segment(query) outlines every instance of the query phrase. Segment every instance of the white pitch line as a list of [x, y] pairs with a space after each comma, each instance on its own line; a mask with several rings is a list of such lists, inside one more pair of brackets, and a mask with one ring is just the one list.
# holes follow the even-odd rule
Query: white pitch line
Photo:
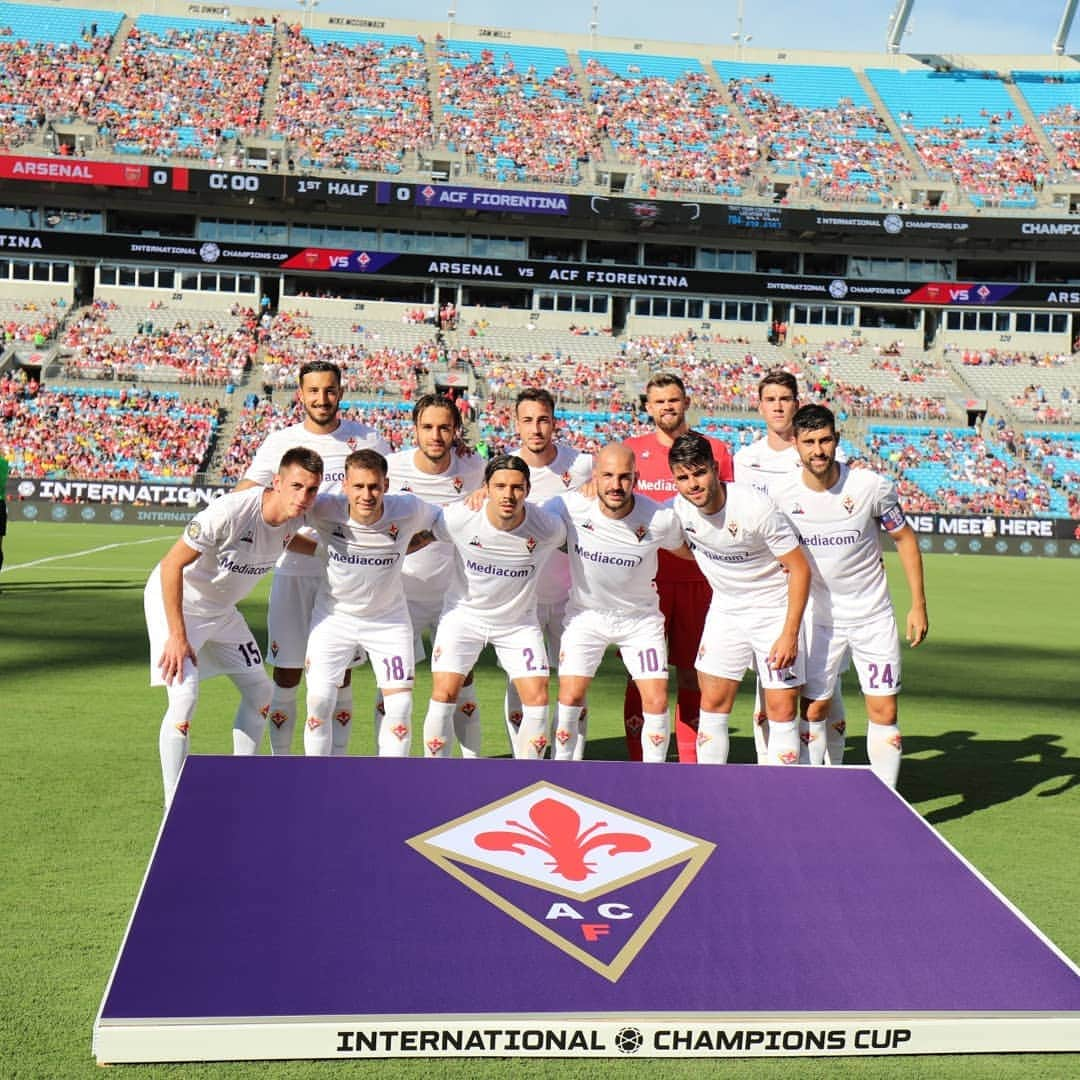
[[164, 536], [134, 541], [114, 543], [71, 553], [49, 556], [21, 564], [9, 565], [3, 567], [2, 573], [7, 573], [56, 561], [77, 558], [109, 550], [151, 543], [159, 543], [163, 540], [170, 540], [174, 538]]

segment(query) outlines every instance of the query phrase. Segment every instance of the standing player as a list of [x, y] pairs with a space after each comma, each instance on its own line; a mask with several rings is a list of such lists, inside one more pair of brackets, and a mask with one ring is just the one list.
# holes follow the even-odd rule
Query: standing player
[[530, 469], [521, 458], [501, 455], [488, 462], [484, 474], [485, 503], [476, 510], [461, 502], [446, 507], [433, 532], [436, 538], [454, 544], [460, 572], [451, 584], [432, 648], [432, 693], [424, 728], [426, 756], [449, 757], [451, 729], [456, 700], [484, 645], [491, 643], [505, 672], [515, 683], [522, 702], [523, 717], [514, 749], [515, 757], [542, 758], [548, 748], [547, 723], [549, 668], [543, 636], [537, 623], [536, 592], [540, 570], [551, 553], [566, 541], [566, 529], [561, 519], [527, 502]]
[[[759, 384], [758, 410], [767, 425], [764, 437], [738, 450], [734, 457], [734, 478], [737, 483], [747, 484], [771, 497], [773, 487], [799, 473], [803, 467], [795, 445], [795, 436], [792, 421], [798, 406], [798, 386], [795, 376], [781, 369], [774, 369], [766, 374]], [[845, 745], [846, 719], [839, 678], [832, 699], [825, 733], [827, 757], [832, 764], [841, 764]], [[754, 727], [755, 746], [759, 763], [766, 762], [768, 729], [761, 687], [758, 683], [755, 696]], [[806, 747], [811, 735], [805, 719], [800, 726], [800, 737]], [[837, 461], [846, 460], [841, 449], [837, 446]]]
[[795, 764], [799, 761], [798, 690], [803, 682], [803, 657], [800, 642], [801, 621], [810, 589], [810, 568], [792, 527], [769, 498], [743, 485], [722, 483], [708, 440], [692, 431], [677, 438], [668, 457], [679, 496], [674, 505], [693, 555], [710, 583], [713, 594], [698, 652], [697, 667], [702, 695], [698, 743], [698, 761], [726, 763], [729, 744], [728, 719], [746, 668], [754, 667], [763, 686], [769, 729], [768, 763]]
[[[437, 507], [444, 507], [462, 500], [483, 483], [484, 463], [480, 457], [463, 449], [460, 411], [449, 397], [438, 394], [425, 394], [416, 401], [413, 410], [415, 448], [402, 450], [389, 456], [389, 491], [410, 493]], [[451, 578], [457, 571], [453, 545], [436, 541], [408, 555], [404, 562], [403, 578], [410, 616], [418, 642], [416, 656], [423, 659], [422, 634], [425, 630], [434, 632]], [[481, 738], [480, 716], [471, 673], [457, 697], [453, 726], [463, 757], [474, 758], [479, 754]], [[377, 706], [376, 729], [380, 723], [378, 712]]]
[[[656, 583], [661, 609], [665, 619], [669, 657], [677, 672], [676, 737], [680, 762], [695, 762], [700, 693], [694, 663], [711, 597], [708, 582], [694, 563], [660, 551]], [[668, 454], [675, 440], [690, 430], [686, 416], [690, 404], [683, 381], [673, 373], [658, 373], [646, 383], [646, 410], [656, 426], [653, 434], [631, 438], [624, 444], [636, 454], [637, 490], [661, 501], [673, 498], [677, 492], [668, 465]], [[640, 732], [642, 722], [640, 697], [632, 681], [627, 687], [624, 710], [627, 743], [630, 759], [642, 759]], [[730, 481], [733, 475], [730, 451], [724, 442], [709, 438], [721, 481]]]
[[[330, 756], [332, 746], [332, 723], [337, 690], [359, 647], [367, 652], [384, 702], [385, 716], [377, 737], [379, 756], [407, 757], [411, 748], [412, 691], [414, 675], [414, 635], [401, 582], [402, 562], [409, 542], [416, 534], [429, 531], [441, 511], [411, 495], [387, 495], [387, 460], [376, 451], [365, 449], [351, 453], [345, 460], [344, 495], [320, 495], [307, 520], [319, 533], [327, 555], [327, 576], [316, 598], [307, 651], [307, 720], [304, 733], [305, 751], [310, 755]], [[314, 554], [317, 545], [307, 537], [296, 537], [291, 546]]]
[[227, 673], [242, 694], [233, 729], [234, 754], [252, 755], [258, 750], [266, 724], [272, 690], [259, 649], [236, 605], [273, 566], [296, 532], [299, 518], [314, 504], [322, 477], [322, 463], [318, 455], [302, 446], [284, 453], [269, 489], [255, 488], [222, 496], [192, 518], [184, 533], [150, 575], [143, 597], [150, 643], [151, 686], [166, 686], [169, 705], [161, 724], [159, 742], [166, 808], [170, 803], [188, 748], [188, 729], [197, 704], [200, 680]]
[[658, 549], [685, 550], [682, 531], [673, 509], [633, 492], [636, 479], [633, 452], [624, 446], [611, 443], [596, 456], [594, 471], [596, 499], [571, 492], [547, 502], [544, 508], [560, 516], [566, 525], [572, 583], [561, 640], [558, 705], [554, 750], [557, 760], [581, 759], [586, 736], [579, 723], [590, 684], [609, 644], [618, 645], [624, 663], [641, 696], [643, 713], [641, 740], [644, 761], [664, 762], [670, 738], [667, 698], [668, 668], [664, 623], [653, 582], [656, 574]]
[[809, 743], [812, 764], [822, 763], [820, 732], [828, 716], [829, 700], [842, 662], [850, 652], [865, 700], [868, 716], [867, 752], [872, 770], [889, 786], [896, 787], [901, 755], [896, 696], [900, 690], [901, 662], [899, 637], [887, 585], [880, 543], [881, 527], [892, 535], [912, 598], [906, 622], [908, 640], [914, 648], [927, 636], [928, 622], [921, 555], [914, 531], [907, 525], [892, 480], [868, 469], [852, 470], [836, 460], [837, 435], [833, 413], [824, 406], [808, 405], [796, 411], [793, 422], [803, 470], [774, 491], [777, 503], [798, 530], [813, 569], [812, 623], [809, 627], [804, 712], [814, 738]]
[[[260, 447], [236, 490], [241, 491], [254, 486], [266, 486], [284, 450], [294, 446], [305, 446], [321, 455], [325, 466], [322, 493], [341, 493], [345, 457], [354, 450], [367, 447], [386, 453], [389, 448], [371, 426], [339, 417], [342, 393], [340, 368], [330, 362], [318, 360], [301, 365], [297, 396], [306, 418], [300, 423], [272, 432]], [[321, 562], [297, 553], [284, 552], [275, 570], [268, 608], [269, 658], [274, 665], [270, 736], [272, 752], [276, 755], [290, 753], [296, 718], [298, 685], [302, 673], [315, 595], [326, 573]], [[334, 754], [345, 755], [351, 730], [352, 694], [350, 673], [346, 673], [345, 685], [339, 691], [335, 715]]]
[[[592, 473], [592, 457], [569, 446], [555, 443], [555, 400], [546, 389], [528, 388], [518, 394], [515, 405], [515, 420], [520, 447], [515, 453], [529, 466], [531, 483], [529, 501], [541, 506], [557, 495], [578, 489], [588, 481]], [[559, 656], [560, 640], [570, 587], [569, 556], [556, 550], [543, 568], [537, 590], [537, 614], [550, 659]], [[521, 703], [512, 680], [507, 679], [504, 713], [511, 748], [515, 742], [521, 720]], [[574, 741], [574, 750], [584, 752], [584, 737]]]

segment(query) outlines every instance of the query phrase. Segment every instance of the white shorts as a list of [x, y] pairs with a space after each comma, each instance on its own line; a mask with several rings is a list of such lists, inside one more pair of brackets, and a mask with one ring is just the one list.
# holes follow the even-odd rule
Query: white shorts
[[462, 608], [453, 608], [441, 617], [433, 644], [431, 666], [432, 672], [452, 672], [465, 675], [471, 671], [485, 645], [490, 644], [494, 646], [500, 664], [511, 679], [534, 677], [547, 678], [550, 672], [543, 634], [537, 624], [524, 624], [507, 627], [501, 627], [479, 622], [474, 613]]
[[274, 572], [272, 581], [268, 610], [268, 639], [267, 654], [269, 661], [277, 667], [288, 669], [299, 669], [303, 667], [316, 595], [322, 580], [321, 575], [287, 575]]
[[415, 666], [413, 648], [413, 632], [405, 603], [391, 611], [370, 619], [340, 612], [326, 613], [316, 610], [307, 647], [306, 671], [309, 685], [338, 686], [347, 670], [353, 666], [358, 648], [365, 650], [371, 662], [377, 686], [381, 689], [411, 688], [414, 680]]
[[895, 696], [901, 689], [901, 655], [898, 631], [894, 614], [890, 611], [859, 625], [841, 626], [814, 625], [808, 630], [805, 697], [811, 700], [824, 700], [832, 696], [837, 678], [850, 656], [857, 672], [862, 693], [867, 696]]
[[667, 679], [668, 666], [664, 619], [661, 614], [638, 615], [592, 610], [578, 611], [569, 613], [563, 630], [561, 650], [559, 654], [559, 675], [592, 678], [599, 667], [607, 647], [613, 644], [619, 646], [621, 657], [632, 679]]
[[754, 668], [764, 690], [791, 690], [801, 686], [805, 677], [805, 651], [802, 630], [799, 636], [798, 656], [793, 666], [776, 672], [767, 665], [768, 657], [783, 628], [784, 614], [753, 615], [746, 612], [735, 613], [721, 612], [710, 606], [704, 627], [695, 668], [706, 675], [740, 681], [748, 668]]
[[[222, 674], [234, 675], [262, 669], [263, 658], [252, 632], [236, 607], [220, 614], [209, 616], [183, 612], [188, 641], [196, 655], [196, 670], [200, 681]], [[160, 670], [159, 661], [169, 634], [159, 575], [155, 573], [148, 582], [144, 594], [144, 608], [150, 644], [150, 686], [166, 686]]]

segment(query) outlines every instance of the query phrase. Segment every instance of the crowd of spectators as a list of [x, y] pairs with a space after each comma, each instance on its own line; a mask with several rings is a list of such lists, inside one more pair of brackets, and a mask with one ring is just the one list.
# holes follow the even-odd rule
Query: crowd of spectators
[[622, 160], [638, 165], [644, 185], [651, 190], [678, 193], [740, 194], [759, 160], [758, 138], [743, 131], [719, 90], [712, 86], [705, 71], [689, 71], [676, 80], [637, 74], [618, 75], [593, 57], [584, 66], [596, 112], [599, 132], [610, 139]]
[[218, 154], [222, 141], [257, 130], [270, 66], [274, 34], [259, 25], [231, 28], [170, 28], [159, 34], [136, 25], [130, 30], [87, 117], [117, 146], [149, 155], [207, 158]]
[[762, 157], [775, 172], [797, 175], [799, 194], [829, 201], [883, 201], [890, 197], [894, 184], [911, 178], [912, 170], [899, 143], [894, 139], [883, 118], [870, 106], [857, 106], [849, 99], [841, 100], [832, 108], [805, 108], [780, 100], [763, 77], [746, 77], [729, 80], [728, 91], [756, 133]]
[[316, 41], [299, 26], [286, 27], [281, 56], [281, 76], [271, 131], [289, 141], [291, 157], [303, 167], [392, 171], [401, 167], [405, 152], [429, 144], [432, 137], [431, 103], [426, 59], [422, 43], [397, 41], [389, 45], [377, 40], [341, 39]]
[[14, 475], [30, 478], [57, 478], [142, 480], [189, 480], [204, 466], [218, 420], [218, 404], [207, 400], [199, 402], [132, 388], [109, 394], [90, 391], [40, 388], [36, 383], [7, 380], [2, 387], [4, 404], [0, 416], [0, 439]]
[[1062, 171], [1069, 176], [1061, 178], [1075, 178], [1080, 172], [1080, 107], [1071, 103], [1058, 106], [1041, 114], [1039, 119], [1056, 154]]
[[493, 51], [485, 48], [478, 56], [455, 50], [451, 43], [439, 42], [439, 100], [443, 116], [437, 139], [451, 150], [465, 153], [477, 164], [480, 174], [498, 180], [518, 179], [569, 186], [580, 181], [579, 164], [594, 156], [600, 144], [595, 123], [587, 110], [577, 78], [569, 66], [561, 66], [542, 78], [533, 65], [521, 72], [508, 54], [497, 60]]
[[55, 312], [43, 313], [33, 301], [20, 306], [18, 311], [5, 313], [0, 322], [2, 329], [2, 344], [6, 346], [17, 343], [30, 343], [37, 347], [41, 347], [56, 336], [61, 319]]
[[952, 354], [963, 366], [1002, 366], [1061, 367], [1073, 361], [1074, 357], [1064, 353], [1047, 353], [1022, 352], [992, 348], [986, 349], [961, 349], [955, 346], [947, 346], [945, 351]]

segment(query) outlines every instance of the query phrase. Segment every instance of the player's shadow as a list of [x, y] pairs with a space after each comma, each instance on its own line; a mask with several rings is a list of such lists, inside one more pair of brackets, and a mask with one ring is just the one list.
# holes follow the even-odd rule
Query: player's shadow
[[1047, 784], [1053, 785], [1037, 793], [1040, 798], [1059, 796], [1080, 784], [1080, 758], [1069, 757], [1057, 734], [1032, 734], [1017, 740], [983, 740], [972, 731], [951, 731], [935, 736], [904, 736], [904, 754], [899, 791], [914, 805], [955, 796], [956, 802], [929, 811], [923, 815], [930, 824], [941, 824], [1023, 796]]

